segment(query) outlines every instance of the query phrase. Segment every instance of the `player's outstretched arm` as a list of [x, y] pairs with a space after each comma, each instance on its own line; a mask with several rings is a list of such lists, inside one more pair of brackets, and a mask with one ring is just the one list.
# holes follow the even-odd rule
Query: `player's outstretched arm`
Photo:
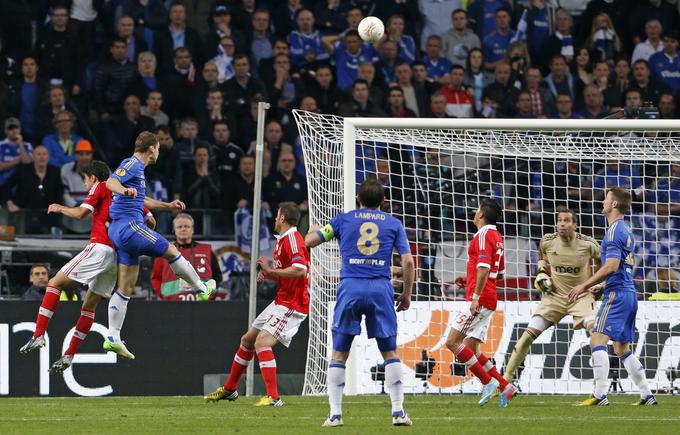
[[109, 190], [114, 193], [126, 196], [130, 196], [135, 197], [137, 196], [137, 192], [135, 188], [127, 188], [123, 186], [121, 182], [117, 178], [109, 177], [106, 182], [106, 185]]
[[88, 216], [91, 212], [88, 208], [80, 206], [76, 207], [67, 207], [56, 203], [52, 203], [48, 208], [48, 213], [59, 213], [65, 216], [81, 220]]
[[569, 294], [569, 300], [574, 301], [578, 299], [581, 293], [602, 282], [618, 270], [620, 263], [620, 259], [616, 258], [607, 258], [605, 264], [593, 275], [584, 282], [572, 288], [571, 292]]
[[186, 208], [185, 204], [181, 201], [177, 199], [170, 202], [165, 202], [148, 197], [144, 197], [144, 205], [148, 208], [152, 210], [165, 211], [181, 211]]
[[312, 248], [321, 244], [334, 238], [334, 233], [331, 225], [329, 224], [323, 227], [317, 225], [311, 226], [305, 238], [305, 243], [308, 248]]
[[401, 295], [397, 299], [398, 303], [396, 311], [402, 311], [407, 310], [410, 306], [411, 294], [413, 285], [415, 278], [415, 266], [412, 254], [409, 253], [401, 255], [401, 270], [403, 282], [404, 283]]

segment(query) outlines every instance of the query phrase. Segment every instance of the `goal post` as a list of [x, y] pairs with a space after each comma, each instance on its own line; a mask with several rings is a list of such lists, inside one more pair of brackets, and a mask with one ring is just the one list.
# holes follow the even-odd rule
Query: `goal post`
[[[454, 364], [453, 355], [443, 346], [455, 313], [464, 302], [463, 292], [452, 283], [455, 276], [464, 275], [467, 244], [475, 232], [470, 217], [481, 197], [494, 197], [506, 209], [500, 227], [506, 239], [506, 278], [499, 283], [499, 308], [491, 321], [489, 337], [483, 348], [502, 370], [514, 345], [541, 299], [533, 287], [540, 236], [555, 231], [555, 211], [559, 205], [575, 209], [579, 220], [578, 231], [600, 240], [606, 225], [599, 206], [606, 188], [617, 184], [630, 187], [634, 197], [634, 208], [626, 218], [636, 235], [636, 274], [640, 303], [634, 347], [644, 366], [652, 389], [669, 390], [680, 365], [680, 301], [674, 301], [673, 287], [680, 287], [680, 207], [675, 206], [680, 195], [680, 122], [668, 120], [433, 119], [349, 118], [295, 111], [308, 181], [311, 225], [325, 225], [337, 212], [355, 209], [356, 186], [367, 177], [378, 177], [386, 187], [388, 210], [403, 222], [416, 259], [417, 270], [411, 309], [399, 314], [398, 352], [404, 367], [407, 393], [476, 393], [480, 385]], [[589, 393], [593, 381], [586, 332], [573, 329], [570, 316], [544, 332], [534, 344], [517, 380], [524, 393]], [[331, 242], [312, 249], [310, 324], [304, 395], [325, 394], [326, 372], [330, 354], [330, 324], [340, 265], [337, 243]], [[356, 338], [347, 372], [347, 392], [360, 394], [381, 393], [381, 358], [376, 345], [363, 335]], [[625, 392], [634, 388], [624, 372], [612, 372]]]

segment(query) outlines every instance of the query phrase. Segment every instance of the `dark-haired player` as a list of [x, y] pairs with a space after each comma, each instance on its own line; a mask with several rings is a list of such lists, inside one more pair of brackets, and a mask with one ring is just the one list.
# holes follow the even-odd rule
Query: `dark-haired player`
[[505, 407], [517, 391], [516, 387], [506, 381], [479, 348], [486, 338], [490, 322], [497, 305], [496, 280], [504, 272], [504, 239], [496, 227], [496, 223], [502, 215], [502, 208], [493, 199], [483, 199], [474, 216], [474, 223], [478, 229], [469, 246], [466, 276], [456, 278], [456, 284], [466, 287], [466, 300], [471, 303], [459, 311], [456, 315], [452, 329], [445, 344], [455, 355], [456, 359], [465, 365], [484, 385], [479, 405], [482, 406], [490, 400], [496, 388], [500, 389], [500, 407]]
[[342, 401], [345, 382], [345, 366], [354, 336], [361, 334], [361, 322], [364, 315], [368, 338], [375, 338], [385, 364], [385, 385], [389, 392], [392, 405], [392, 424], [396, 426], [408, 426], [413, 424], [403, 408], [403, 383], [402, 364], [396, 352], [397, 318], [394, 306], [394, 290], [391, 280], [391, 262], [393, 249], [401, 256], [403, 291], [397, 300], [396, 312], [406, 310], [410, 307], [411, 290], [414, 279], [414, 262], [402, 222], [379, 209], [385, 198], [383, 186], [376, 179], [368, 179], [361, 184], [358, 195], [359, 209], [338, 214], [329, 224], [317, 230], [310, 231], [305, 240], [310, 247], [338, 238], [342, 263], [332, 326], [332, 355], [327, 374], [330, 415], [323, 424], [324, 427], [342, 426]]

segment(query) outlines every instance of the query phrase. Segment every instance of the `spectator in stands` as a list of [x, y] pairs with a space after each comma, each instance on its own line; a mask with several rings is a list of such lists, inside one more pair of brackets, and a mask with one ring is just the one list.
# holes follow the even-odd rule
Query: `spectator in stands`
[[465, 65], [467, 61], [469, 52], [474, 48], [481, 48], [481, 43], [479, 38], [472, 30], [468, 28], [468, 24], [467, 13], [461, 9], [455, 9], [451, 15], [453, 27], [443, 34], [442, 39], [442, 48], [444, 55], [452, 64]]
[[251, 63], [254, 71], [258, 71], [259, 62], [263, 59], [273, 58], [273, 43], [274, 37], [270, 32], [270, 17], [269, 12], [265, 9], [259, 9], [254, 12], [252, 19], [252, 25], [253, 29], [252, 33], [248, 35], [250, 40], [249, 52], [251, 53]]
[[164, 83], [160, 81], [157, 75], [157, 67], [156, 56], [150, 51], [139, 53], [137, 63], [137, 70], [128, 89], [128, 93], [136, 95], [141, 101], [146, 99], [150, 91], [160, 91], [165, 88]]
[[614, 68], [615, 76], [614, 82], [610, 84], [608, 88], [602, 93], [609, 107], [619, 107], [623, 106], [625, 92], [628, 88], [631, 81], [631, 70], [629, 62], [626, 58], [622, 57], [617, 60]]
[[303, 213], [308, 210], [308, 198], [307, 187], [305, 178], [295, 173], [296, 160], [294, 154], [292, 151], [282, 151], [278, 157], [278, 162], [276, 171], [263, 180], [263, 190], [265, 194], [263, 198], [273, 210], [278, 209], [278, 204], [288, 201], [295, 202]]
[[17, 166], [24, 164], [28, 164], [32, 162], [33, 146], [29, 143], [24, 141], [22, 134], [20, 120], [11, 116], [5, 120], [4, 127], [5, 139], [0, 142], [0, 187], [4, 184], [7, 179], [13, 174]]
[[360, 7], [350, 5], [346, 12], [346, 24], [344, 30], [339, 33], [338, 37], [344, 37], [345, 33], [351, 30], [358, 30], [358, 26], [361, 21], [364, 17], [364, 13]]
[[327, 0], [327, 1], [317, 2], [313, 12], [316, 19], [316, 27], [321, 31], [322, 35], [337, 35], [346, 28], [345, 7], [340, 4], [340, 0]]
[[[88, 191], [82, 170], [92, 162], [93, 156], [93, 148], [90, 142], [85, 139], [81, 139], [75, 145], [75, 160], [63, 165], [60, 172], [62, 183], [64, 187], [63, 199], [62, 204], [68, 207], [75, 207], [82, 203], [88, 196]], [[79, 220], [62, 217], [62, 225], [67, 229], [75, 233], [84, 234], [89, 232], [91, 228], [91, 220], [87, 219]]]
[[[421, 18], [423, 22], [420, 36], [419, 47], [425, 51], [427, 43], [427, 38], [433, 35], [441, 36], [451, 28], [451, 23], [454, 12], [462, 7], [462, 0], [438, 2], [418, 0], [418, 5]], [[448, 67], [446, 74], [450, 69]]]
[[213, 61], [209, 61], [204, 64], [201, 74], [201, 79], [196, 83], [192, 93], [192, 98], [194, 109], [194, 113], [199, 113], [205, 106], [205, 104], [209, 91], [217, 89], [221, 90], [222, 87], [218, 80], [218, 67]]
[[618, 56], [622, 49], [622, 45], [621, 40], [614, 27], [611, 17], [605, 13], [599, 13], [593, 18], [590, 34], [586, 40], [585, 47], [593, 53], [594, 59], [601, 60], [605, 60], [613, 64], [614, 61]]
[[71, 2], [61, 2], [67, 4], [71, 3], [69, 25], [78, 45], [77, 50], [78, 70], [83, 71], [88, 64], [93, 60], [95, 45], [97, 20], [99, 13], [93, 1], [85, 0], [74, 0]]
[[[230, 200], [225, 203], [226, 213], [233, 214], [236, 209], [246, 207], [252, 208], [254, 193], [255, 158], [250, 155], [244, 155], [241, 159], [239, 165], [239, 174], [234, 179], [229, 192], [230, 196]], [[264, 200], [262, 206], [266, 210], [270, 209], [269, 204]]]
[[232, 23], [232, 16], [229, 6], [222, 4], [217, 4], [212, 8], [210, 29], [205, 38], [205, 44], [206, 48], [205, 52], [207, 60], [218, 55], [217, 50], [221, 40], [225, 36], [229, 36], [236, 47], [236, 52], [243, 53], [247, 52], [247, 41], [245, 35], [240, 32]]
[[[285, 38], [279, 37], [273, 43], [272, 54], [274, 55], [270, 58], [265, 58], [260, 60], [257, 72], [257, 77], [261, 82], [266, 83], [272, 82], [275, 78], [274, 61], [274, 56], [283, 55], [290, 57], [290, 49], [288, 43]], [[293, 75], [297, 74], [297, 69], [292, 66]]]
[[631, 63], [635, 64], [636, 61], [641, 59], [647, 61], [654, 54], [663, 50], [663, 44], [661, 40], [662, 26], [660, 22], [657, 18], [651, 18], [645, 24], [645, 29], [646, 39], [642, 42], [637, 43], [633, 52]]
[[[285, 1], [279, 1], [277, 6], [273, 11], [274, 26], [280, 35], [287, 35], [294, 31], [296, 25], [296, 20], [298, 12], [303, 9], [304, 6], [300, 0], [289, 0]], [[255, 2], [251, 0], [243, 0], [243, 4], [250, 3], [250, 1]]]
[[69, 12], [67, 7], [63, 5], [57, 5], [52, 9], [51, 22], [49, 27], [38, 33], [38, 39], [36, 43], [37, 62], [40, 66], [40, 76], [52, 85], [60, 85], [69, 90], [75, 95], [81, 93], [78, 82], [77, 59], [77, 43], [72, 32], [68, 30]]
[[379, 49], [380, 59], [375, 69], [381, 74], [384, 80], [384, 83], [392, 83], [396, 82], [396, 66], [398, 62], [397, 53], [397, 44], [393, 41], [388, 39], [381, 42]]
[[649, 64], [652, 75], [655, 81], [666, 83], [672, 90], [674, 94], [680, 91], [680, 57], [678, 54], [678, 46], [680, 39], [680, 31], [675, 29], [664, 32], [663, 39], [663, 51], [652, 55], [649, 60]]
[[528, 92], [531, 100], [531, 112], [533, 117], [546, 116], [551, 116], [555, 110], [555, 100], [550, 92], [543, 84], [540, 69], [537, 67], [529, 67], [526, 73], [526, 85], [524, 89]]
[[528, 91], [520, 91], [517, 98], [515, 118], [529, 119], [536, 118], [532, 110], [532, 102], [531, 97]]
[[593, 78], [592, 83], [596, 85], [601, 93], [602, 93], [605, 100], [605, 105], [612, 107], [619, 106], [621, 105], [618, 102], [612, 105], [609, 99], [613, 97], [608, 94], [608, 88], [610, 87], [611, 81], [612, 76], [611, 75], [609, 64], [605, 61], [600, 60], [595, 62], [593, 69]]
[[182, 178], [180, 199], [185, 203], [189, 209], [210, 209], [219, 208], [220, 204], [221, 189], [220, 176], [216, 171], [210, 169], [209, 164], [210, 154], [210, 145], [206, 143], [196, 144], [193, 153], [193, 165], [181, 165], [182, 173], [178, 175]]
[[83, 137], [74, 134], [75, 121], [75, 117], [70, 111], [61, 111], [54, 116], [53, 121], [54, 132], [44, 137], [41, 142], [48, 150], [50, 157], [49, 164], [61, 168], [64, 164], [75, 161], [75, 146]]
[[563, 55], [559, 54], [553, 57], [550, 63], [550, 72], [544, 79], [545, 83], [553, 96], [554, 97], [560, 94], [569, 94], [572, 98], [575, 101], [582, 88], [582, 85], [579, 78], [572, 76], [568, 69], [566, 59]]
[[580, 48], [577, 53], [572, 64], [571, 72], [574, 77], [578, 77], [584, 85], [590, 84], [593, 80], [593, 77], [590, 59], [590, 55], [589, 51], [585, 48]]
[[373, 63], [378, 61], [377, 54], [373, 48], [362, 45], [361, 39], [357, 31], [352, 30], [345, 33], [342, 44], [338, 44], [334, 50], [332, 57], [333, 65], [335, 66], [338, 79], [338, 88], [343, 91], [349, 88], [355, 82], [358, 77], [358, 66], [363, 63]]
[[233, 179], [237, 174], [240, 159], [244, 155], [244, 151], [237, 145], [231, 141], [231, 133], [228, 124], [223, 121], [218, 121], [213, 125], [212, 142], [213, 151], [216, 157], [216, 169], [220, 179], [220, 184], [223, 186], [222, 191], [223, 194], [227, 193], [228, 187]]
[[[168, 163], [173, 166], [178, 173], [187, 173], [194, 164], [194, 149], [198, 146], [206, 147], [210, 150], [209, 143], [199, 138], [199, 131], [198, 122], [193, 118], [188, 117], [181, 120], [180, 125], [179, 137], [173, 148], [173, 155], [169, 158], [174, 161]], [[173, 189], [174, 193], [179, 193], [182, 188], [182, 182], [181, 177], [175, 177]], [[215, 158], [214, 153], [211, 152], [209, 157], [212, 164]]]
[[482, 42], [485, 38], [497, 30], [497, 22], [495, 18], [495, 15], [498, 10], [502, 8], [508, 11], [512, 10], [512, 7], [510, 3], [504, 0], [494, 0], [490, 1], [476, 1], [469, 5], [468, 10], [468, 16], [470, 25]]
[[397, 86], [391, 86], [388, 91], [388, 97], [387, 108], [386, 112], [388, 116], [395, 118], [403, 118], [418, 117], [411, 109], [406, 108], [405, 103], [403, 90]]
[[53, 86], [49, 88], [47, 95], [47, 101], [42, 104], [39, 108], [36, 123], [36, 127], [39, 137], [43, 137], [52, 132], [54, 127], [53, 122], [56, 115], [62, 111], [67, 110], [73, 114], [76, 122], [73, 126], [74, 131], [85, 130], [87, 126], [82, 119], [79, 119], [78, 111], [75, 105], [66, 100], [64, 88], [60, 86]]
[[427, 38], [426, 47], [426, 53], [422, 60], [425, 64], [427, 68], [429, 77], [444, 85], [449, 83], [449, 79], [448, 75], [453, 65], [451, 61], [446, 58], [441, 56], [442, 52], [442, 38], [437, 35], [432, 35]]
[[438, 82], [428, 76], [427, 68], [424, 63], [420, 61], [415, 61], [412, 66], [413, 77], [412, 82], [414, 87], [419, 87], [424, 89], [426, 93], [426, 97], [429, 98], [431, 94], [439, 90], [441, 86]]
[[169, 24], [166, 28], [162, 28], [155, 33], [154, 51], [158, 59], [159, 64], [163, 70], [169, 71], [173, 71], [173, 60], [179, 48], [186, 48], [198, 65], [202, 65], [201, 59], [202, 51], [201, 52], [202, 42], [200, 36], [193, 28], [187, 26], [186, 19], [186, 9], [184, 4], [177, 0], [173, 0], [169, 8]]
[[397, 47], [397, 60], [402, 62], [413, 63], [416, 59], [417, 51], [414, 39], [411, 36], [404, 34], [404, 16], [396, 14], [389, 17], [386, 24], [386, 29], [387, 38], [395, 43]]
[[130, 63], [135, 63], [140, 53], [148, 50], [148, 46], [143, 37], [135, 32], [135, 24], [133, 18], [129, 16], [122, 16], [118, 19], [117, 36], [125, 40], [127, 45], [127, 58]]
[[650, 101], [657, 105], [658, 103], [659, 95], [663, 93], [671, 92], [671, 88], [663, 82], [655, 82], [650, 79], [651, 72], [650, 71], [648, 62], [643, 59], [640, 59], [633, 64], [633, 79], [629, 85], [629, 89], [637, 90], [640, 94], [643, 102]]
[[225, 35], [220, 38], [216, 56], [212, 58], [211, 62], [217, 66], [218, 70], [218, 82], [222, 83], [230, 79], [234, 76], [233, 60], [236, 50], [234, 41], [232, 37]]
[[199, 137], [205, 140], [209, 140], [212, 134], [215, 123], [220, 122], [230, 122], [230, 115], [224, 110], [224, 99], [222, 93], [219, 89], [213, 89], [208, 92], [205, 105], [198, 114], [198, 119]]
[[635, 43], [642, 40], [646, 33], [647, 28], [646, 25], [650, 20], [655, 19], [659, 21], [661, 28], [665, 30], [678, 29], [680, 26], [680, 18], [677, 7], [674, 6], [663, 0], [645, 0], [636, 2], [637, 6], [630, 15], [630, 33], [633, 37]]
[[186, 47], [182, 47], [175, 50], [173, 65], [171, 69], [166, 74], [163, 79], [168, 90], [165, 94], [167, 97], [167, 112], [171, 119], [177, 119], [194, 115], [194, 106], [186, 103], [192, 101], [192, 93], [196, 86], [196, 82], [198, 78], [195, 64], [194, 64], [191, 52]]
[[[293, 151], [293, 147], [289, 144], [283, 141], [283, 130], [281, 124], [275, 120], [270, 120], [265, 124], [264, 139], [264, 146], [262, 167], [263, 169], [263, 176], [265, 177], [271, 174], [276, 170], [275, 167], [277, 161], [278, 163], [279, 154], [285, 151]], [[252, 141], [247, 154], [254, 155], [255, 153], [256, 142]]]
[[[554, 30], [553, 25], [553, 18], [555, 15], [556, 6], [543, 0], [530, 0], [525, 7], [517, 26], [520, 40], [526, 39], [528, 50], [531, 58], [538, 59], [544, 45]], [[519, 9], [516, 11], [519, 16]]]
[[[175, 237], [175, 246], [179, 249], [182, 256], [189, 261], [203, 281], [214, 279], [218, 286], [222, 281], [222, 274], [218, 260], [208, 243], [198, 243], [193, 240], [194, 232], [194, 219], [189, 213], [179, 213], [173, 220], [173, 233]], [[196, 297], [192, 287], [174, 273], [168, 261], [162, 258], [155, 258], [151, 278], [151, 286], [160, 299], [167, 300], [194, 301]]]
[[555, 115], [551, 118], [558, 119], [576, 119], [579, 117], [573, 113], [573, 100], [569, 94], [559, 94], [556, 99], [556, 110]]
[[248, 103], [255, 95], [266, 95], [264, 85], [259, 81], [250, 75], [250, 65], [247, 55], [239, 54], [234, 57], [234, 68], [235, 74], [233, 78], [224, 83], [224, 92], [228, 97], [227, 108], [237, 119], [247, 117], [249, 109]]
[[160, 109], [163, 103], [163, 93], [157, 90], [153, 90], [148, 93], [146, 100], [146, 105], [141, 107], [141, 114], [150, 118], [153, 119], [155, 128], [156, 127], [169, 124], [169, 118], [167, 114]]
[[565, 9], [559, 9], [555, 14], [555, 23], [556, 31], [545, 42], [542, 49], [540, 64], [543, 70], [548, 70], [550, 61], [558, 54], [562, 55], [567, 63], [571, 62], [575, 53], [574, 37], [572, 33], [573, 20], [571, 15]]
[[487, 87], [484, 90], [482, 97], [482, 101], [480, 110], [478, 112], [480, 117], [487, 118], [491, 118], [502, 117], [503, 115], [499, 115], [498, 110], [500, 104], [499, 100], [500, 96], [498, 94]]
[[170, 193], [172, 186], [171, 180], [173, 179], [176, 170], [175, 165], [174, 142], [168, 125], [162, 125], [155, 130], [159, 143], [159, 154], [154, 165], [150, 165], [146, 170], [147, 184], [147, 195], [153, 198], [168, 202], [171, 196]]
[[[315, 81], [307, 93], [315, 99], [321, 113], [327, 113], [325, 114], [335, 113], [342, 98], [341, 92], [337, 87], [333, 85], [333, 75], [331, 66], [321, 64], [316, 70]], [[357, 70], [357, 76], [358, 76], [361, 66]]]
[[584, 105], [584, 109], [576, 113], [578, 117], [584, 119], [600, 119], [604, 117], [608, 114], [603, 105], [603, 100], [602, 95], [595, 84], [586, 85], [583, 91]]
[[416, 116], [420, 116], [426, 113], [428, 105], [427, 93], [424, 87], [418, 86], [414, 86], [413, 79], [413, 73], [411, 67], [408, 63], [402, 62], [395, 67], [395, 72], [397, 80], [396, 84], [401, 88], [404, 94], [406, 107], [413, 111]]
[[469, 118], [473, 117], [474, 111], [474, 103], [464, 86], [464, 70], [462, 66], [458, 65], [454, 65], [451, 69], [450, 74], [450, 81], [448, 86], [442, 86], [440, 91], [446, 99], [446, 112], [450, 117], [463, 118]]
[[526, 45], [522, 41], [517, 41], [511, 43], [508, 47], [503, 59], [506, 62], [511, 65], [511, 76], [510, 81], [516, 88], [521, 89], [524, 85], [526, 72], [531, 63]]
[[496, 29], [482, 40], [482, 48], [484, 56], [484, 60], [485, 68], [490, 71], [494, 71], [497, 63], [502, 61], [513, 37], [515, 36], [515, 32], [510, 28], [511, 18], [511, 9], [503, 7], [497, 9], [495, 15]]
[[469, 51], [465, 71], [464, 86], [468, 88], [475, 102], [475, 109], [479, 111], [481, 109], [483, 90], [494, 81], [494, 75], [483, 68], [483, 54], [481, 49], [477, 48], [474, 48]]
[[141, 115], [141, 105], [139, 99], [134, 95], [128, 95], [125, 99], [123, 107], [123, 113], [119, 115], [115, 115], [104, 123], [103, 128], [102, 140], [105, 145], [105, 150], [110, 166], [115, 167], [119, 165], [121, 161], [131, 155], [133, 151], [135, 138], [143, 131], [150, 130], [154, 128], [154, 120], [146, 116]]
[[42, 301], [49, 281], [49, 270], [47, 266], [43, 264], [34, 264], [31, 268], [29, 274], [29, 281], [31, 285], [25, 290], [21, 297], [22, 301]]
[[303, 85], [301, 80], [293, 78], [291, 72], [291, 66], [289, 57], [285, 55], [278, 55], [274, 61], [275, 75], [275, 79], [267, 88], [267, 92], [269, 96], [270, 103], [273, 108], [278, 108], [286, 110], [291, 108], [293, 102], [298, 100], [303, 93]]
[[113, 114], [119, 113], [126, 95], [127, 90], [133, 82], [136, 70], [135, 65], [129, 62], [127, 58], [127, 50], [126, 41], [121, 38], [114, 38], [110, 44], [110, 49], [111, 59], [100, 65], [97, 69], [95, 79], [95, 107], [102, 122], [110, 119]]
[[153, 31], [157, 31], [166, 27], [168, 22], [168, 13], [162, 0], [130, 0], [123, 3], [121, 10], [121, 15], [132, 16], [138, 33], [142, 35], [148, 45], [153, 44]]
[[[2, 201], [10, 213], [15, 213], [23, 209], [35, 211], [47, 209], [51, 203], [60, 203], [63, 199], [63, 188], [59, 169], [48, 164], [49, 154], [45, 146], [37, 145], [33, 152], [33, 162], [19, 165], [9, 178], [7, 178], [2, 186]], [[23, 217], [26, 233], [50, 233], [50, 226], [57, 226], [54, 216], [45, 217], [42, 213], [34, 213]]]
[[641, 96], [641, 92], [639, 90], [630, 88], [626, 93], [625, 100], [625, 109], [637, 109], [643, 106], [643, 100]]
[[369, 100], [378, 103], [382, 104], [384, 97], [384, 83], [376, 79], [376, 67], [371, 63], [364, 63], [359, 66], [358, 80], [365, 80], [369, 88]]
[[288, 34], [288, 43], [290, 47], [291, 59], [292, 64], [298, 68], [315, 68], [316, 62], [328, 60], [329, 56], [324, 47], [322, 42], [320, 33], [314, 29], [315, 20], [311, 11], [307, 9], [298, 9], [296, 19], [297, 29]]
[[437, 91], [433, 93], [430, 99], [430, 112], [427, 116], [434, 118], [451, 118], [452, 116], [448, 115], [447, 110], [447, 98], [441, 91]]
[[664, 93], [659, 96], [658, 110], [659, 108], [660, 117], [663, 119], [677, 119], [677, 109], [675, 101], [673, 95], [669, 93]]
[[495, 96], [494, 100], [498, 101], [498, 107], [499, 117], [505, 116], [510, 117], [514, 114], [516, 101], [519, 91], [510, 81], [511, 75], [511, 66], [507, 62], [501, 61], [496, 64], [495, 81], [485, 89]]
[[385, 113], [380, 109], [379, 105], [369, 99], [369, 88], [368, 84], [365, 80], [359, 79], [354, 84], [352, 88], [352, 97], [351, 101], [340, 104], [338, 108], [337, 115], [345, 117], [378, 117], [385, 116]]
[[26, 56], [21, 63], [21, 79], [9, 84], [8, 95], [8, 108], [9, 112], [21, 120], [22, 133], [29, 141], [34, 142], [40, 139], [36, 135], [36, 119], [39, 106], [47, 91], [47, 84], [38, 78], [38, 65], [35, 58], [31, 56]]

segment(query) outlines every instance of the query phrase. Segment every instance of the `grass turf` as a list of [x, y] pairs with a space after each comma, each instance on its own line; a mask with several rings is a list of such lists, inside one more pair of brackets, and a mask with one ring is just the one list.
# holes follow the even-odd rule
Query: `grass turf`
[[285, 407], [254, 408], [255, 398], [240, 398], [235, 402], [204, 403], [200, 397], [117, 397], [95, 398], [0, 398], [0, 434], [64, 433], [73, 434], [183, 433], [298, 434], [333, 432], [348, 434], [366, 434], [394, 431], [423, 434], [507, 434], [520, 435], [536, 433], [547, 434], [617, 434], [680, 434], [680, 397], [660, 396], [659, 405], [652, 407], [630, 407], [637, 396], [610, 396], [611, 405], [607, 407], [578, 408], [572, 406], [581, 396], [519, 396], [505, 409], [498, 408], [496, 398], [483, 408], [476, 406], [477, 396], [406, 396], [405, 408], [415, 423], [412, 427], [392, 427], [388, 396], [347, 397], [344, 406], [344, 428], [320, 428], [328, 412], [326, 397], [284, 396]]

